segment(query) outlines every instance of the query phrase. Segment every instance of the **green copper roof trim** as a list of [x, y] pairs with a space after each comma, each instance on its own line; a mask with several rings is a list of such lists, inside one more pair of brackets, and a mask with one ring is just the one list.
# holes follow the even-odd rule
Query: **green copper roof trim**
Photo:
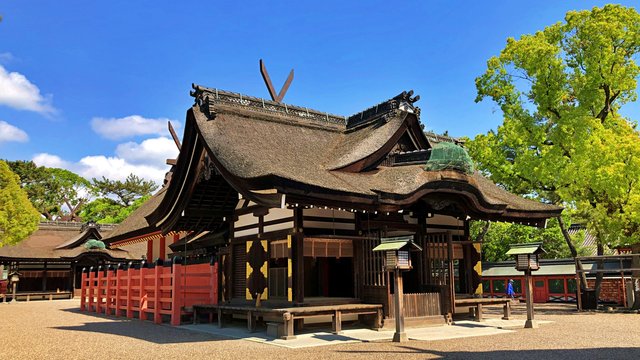
[[375, 247], [372, 251], [384, 251], [401, 250], [418, 251], [422, 251], [421, 247], [413, 242], [413, 236], [403, 236], [405, 237], [381, 238], [381, 244]]
[[535, 242], [537, 243], [514, 244], [512, 244], [510, 249], [506, 253], [506, 255], [513, 255], [532, 254], [547, 253], [542, 247], [542, 242]]

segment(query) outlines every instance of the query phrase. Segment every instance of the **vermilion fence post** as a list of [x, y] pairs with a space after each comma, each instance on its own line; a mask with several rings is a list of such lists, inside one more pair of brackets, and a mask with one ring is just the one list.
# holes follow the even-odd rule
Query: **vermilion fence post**
[[147, 294], [145, 288], [145, 281], [146, 283], [145, 276], [147, 275], [148, 269], [144, 267], [145, 265], [144, 262], [141, 266], [139, 273], [140, 277], [139, 288], [139, 320], [146, 320], [147, 300]]
[[102, 309], [100, 309], [100, 306], [102, 306], [102, 266], [98, 266], [98, 270], [96, 288], [96, 313], [100, 313]]
[[118, 264], [116, 269], [115, 292], [115, 308], [114, 315], [117, 317], [121, 315], [121, 304], [122, 290], [121, 292], [122, 286], [122, 271], [121, 264]]
[[160, 311], [161, 306], [160, 304], [161, 290], [160, 292], [161, 280], [162, 268], [163, 268], [161, 260], [157, 260], [155, 265], [154, 272], [154, 288], [153, 286], [154, 294], [154, 323], [159, 324], [162, 322]]
[[133, 312], [132, 305], [133, 300], [132, 293], [132, 276], [134, 271], [131, 268], [131, 264], [127, 267], [126, 276], [127, 283], [126, 306], [126, 317], [129, 318], [133, 318]]
[[182, 264], [175, 262], [172, 266], [172, 280], [171, 297], [172, 301], [171, 306], [171, 325], [176, 326], [180, 325], [181, 319], [181, 301], [182, 297], [181, 294], [182, 268]]
[[81, 278], [81, 301], [80, 310], [85, 312], [86, 308], [86, 296], [87, 286], [86, 281], [87, 283], [86, 269], [84, 268], [82, 269]]
[[94, 274], [93, 267], [89, 267], [88, 279], [89, 277], [88, 284], [88, 306], [87, 310], [90, 312], [95, 310], [91, 307], [94, 305], [94, 282], [95, 278]]
[[105, 303], [105, 307], [104, 311], [105, 315], [110, 315], [111, 313], [110, 311], [112, 298], [111, 293], [112, 285], [111, 283], [113, 274], [112, 274], [111, 270], [111, 266], [110, 265], [105, 267], [106, 275], [106, 282]]

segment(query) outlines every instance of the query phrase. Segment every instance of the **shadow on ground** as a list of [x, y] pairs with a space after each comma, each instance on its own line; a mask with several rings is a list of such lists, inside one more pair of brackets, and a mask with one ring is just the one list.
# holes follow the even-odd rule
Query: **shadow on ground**
[[538, 350], [507, 350], [476, 352], [456, 351], [447, 352], [424, 349], [408, 346], [399, 346], [397, 351], [372, 351], [362, 350], [352, 351], [346, 350], [338, 352], [346, 354], [371, 354], [372, 357], [376, 354], [388, 354], [391, 358], [395, 355], [427, 355], [439, 357], [443, 359], [463, 359], [467, 360], [504, 359], [515, 359], [522, 360], [533, 359], [537, 360], [542, 359], [548, 360], [553, 359], [636, 359], [640, 358], [640, 347], [608, 348], [578, 349], [560, 349]]
[[165, 325], [158, 325], [148, 321], [142, 321], [138, 319], [131, 319], [119, 318], [93, 313], [89, 313], [74, 309], [61, 309], [60, 311], [75, 313], [87, 316], [96, 319], [104, 319], [109, 321], [97, 322], [88, 322], [81, 325], [51, 327], [54, 329], [72, 331], [77, 331], [124, 336], [159, 344], [190, 343], [223, 340], [227, 338], [217, 337], [213, 335]]

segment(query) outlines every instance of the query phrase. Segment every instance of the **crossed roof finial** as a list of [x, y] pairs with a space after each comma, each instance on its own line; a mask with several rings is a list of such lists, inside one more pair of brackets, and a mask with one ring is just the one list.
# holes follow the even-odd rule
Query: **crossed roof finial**
[[289, 74], [284, 84], [279, 93], [276, 93], [263, 61], [261, 58], [259, 62], [260, 64], [260, 71], [273, 101], [281, 103], [293, 79], [294, 75], [294, 70], [292, 69]]

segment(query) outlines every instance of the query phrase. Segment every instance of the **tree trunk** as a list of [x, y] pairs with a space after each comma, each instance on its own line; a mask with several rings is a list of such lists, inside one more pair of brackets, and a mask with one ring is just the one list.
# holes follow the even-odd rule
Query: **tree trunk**
[[[577, 250], [572, 241], [571, 237], [566, 228], [566, 226], [561, 216], [558, 216], [558, 221], [561, 231], [574, 260], [578, 255]], [[577, 263], [578, 270], [580, 270], [579, 274], [580, 278], [580, 286], [581, 290], [587, 289], [587, 284], [586, 275], [583, 270], [582, 262], [578, 260]]]
[[488, 221], [486, 221], [482, 229], [474, 241], [477, 242], [482, 242], [485, 236], [489, 230], [490, 228], [491, 223]]
[[[600, 298], [600, 294], [602, 282], [604, 274], [602, 272], [598, 272], [596, 275], [595, 286], [595, 292], [596, 302], [598, 302]], [[601, 243], [600, 241], [601, 237], [598, 237], [597, 251], [597, 255], [600, 256], [604, 255], [604, 247]], [[597, 262], [597, 269], [600, 270], [604, 269], [603, 259], [599, 259]], [[600, 235], [599, 233], [598, 236]]]

